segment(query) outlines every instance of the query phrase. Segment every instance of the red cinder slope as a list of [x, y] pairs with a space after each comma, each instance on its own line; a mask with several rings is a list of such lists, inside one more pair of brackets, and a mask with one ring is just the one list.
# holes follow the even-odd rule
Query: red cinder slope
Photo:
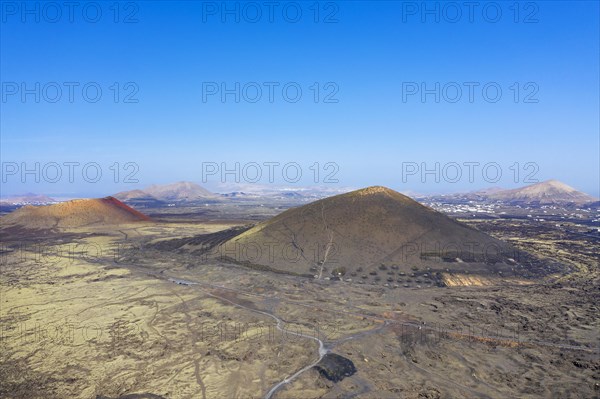
[[128, 206], [117, 199], [109, 196], [105, 198], [95, 199], [86, 199], [74, 200], [46, 206], [26, 206], [18, 209], [0, 219], [1, 227], [12, 226], [21, 226], [27, 228], [43, 229], [54, 228], [73, 228], [91, 225], [114, 225], [151, 220], [148, 216]]

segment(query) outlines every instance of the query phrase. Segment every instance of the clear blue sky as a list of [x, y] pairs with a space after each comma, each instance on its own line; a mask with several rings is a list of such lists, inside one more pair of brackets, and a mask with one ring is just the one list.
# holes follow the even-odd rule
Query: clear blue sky
[[[314, 184], [311, 165], [320, 162], [320, 182], [327, 173], [322, 166], [327, 162], [337, 163], [339, 185], [357, 187], [380, 184], [399, 190], [429, 193], [473, 190], [490, 186], [519, 187], [536, 164], [535, 180], [555, 178], [597, 197], [599, 189], [599, 2], [519, 2], [518, 13], [511, 2], [481, 2], [475, 10], [453, 8], [445, 3], [427, 2], [433, 14], [422, 9], [421, 2], [319, 2], [317, 17], [314, 2], [280, 2], [271, 15], [265, 3], [229, 2], [230, 15], [219, 2], [164, 2], [160, 1], [83, 3], [75, 10], [53, 8], [45, 2], [28, 2], [24, 11], [21, 2], [1, 2], [1, 152], [3, 171], [2, 195], [30, 192], [76, 196], [108, 195], [124, 189], [183, 180], [202, 182], [202, 162], [233, 163], [298, 162], [304, 178], [294, 185]], [[403, 162], [430, 168], [464, 162], [497, 163], [503, 176], [496, 184], [483, 178], [481, 167], [475, 167], [474, 182], [468, 181], [467, 168], [461, 165], [462, 177], [455, 182], [452, 166], [436, 182], [434, 175], [402, 175]], [[95, 183], [85, 181], [78, 166], [70, 183], [64, 162], [98, 163], [104, 175]], [[137, 164], [139, 184], [123, 183], [127, 161]], [[230, 93], [222, 103], [220, 93], [208, 94], [207, 89], [233, 88], [240, 82], [240, 102]], [[40, 162], [40, 182], [35, 182], [35, 173], [23, 176], [13, 166], [33, 168]], [[421, 83], [432, 90], [439, 81], [440, 102], [430, 93], [421, 101]], [[61, 165], [62, 177], [53, 183], [53, 161]], [[110, 166], [117, 161], [121, 170], [117, 184]], [[273, 103], [264, 82], [275, 82]], [[473, 103], [464, 82], [475, 82]], [[302, 98], [292, 103], [295, 87], [301, 87]], [[103, 96], [94, 104], [95, 87], [100, 87]], [[211, 176], [205, 186], [215, 188], [218, 178]], [[262, 87], [262, 96], [256, 103], [256, 86], [251, 81]], [[494, 103], [495, 87], [500, 87], [503, 95]], [[513, 174], [516, 161], [521, 171], [516, 183]], [[281, 87], [293, 82], [286, 99]], [[69, 82], [73, 82], [73, 102], [69, 101]], [[453, 103], [458, 85], [463, 97]], [[491, 83], [486, 99], [481, 87]], [[315, 81], [319, 89], [319, 101], [315, 103]], [[283, 184], [280, 170], [276, 169], [277, 182]], [[34, 91], [23, 97], [22, 88]], [[123, 102], [127, 96], [138, 103]], [[87, 98], [81, 91], [88, 84]]]

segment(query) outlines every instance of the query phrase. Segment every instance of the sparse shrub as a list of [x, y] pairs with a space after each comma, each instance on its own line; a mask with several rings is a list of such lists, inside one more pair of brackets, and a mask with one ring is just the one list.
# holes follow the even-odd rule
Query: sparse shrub
[[387, 270], [387, 266], [384, 265], [386, 264], [382, 264], [379, 266], [379, 270]]
[[377, 273], [376, 271], [372, 271], [370, 272], [369, 273], [369, 274], [374, 276], [378, 274]]

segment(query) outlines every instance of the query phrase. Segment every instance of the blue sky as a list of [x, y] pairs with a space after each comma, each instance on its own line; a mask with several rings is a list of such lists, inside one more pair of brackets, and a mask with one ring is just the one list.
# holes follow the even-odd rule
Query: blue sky
[[[240, 163], [240, 183], [247, 183], [255, 163], [262, 167], [258, 184], [268, 184], [266, 162], [277, 162], [275, 184], [294, 186], [315, 185], [314, 164], [318, 162], [318, 184], [358, 187], [380, 184], [402, 191], [426, 193], [469, 191], [491, 186], [518, 187], [533, 181], [554, 178], [594, 195], [599, 195], [599, 2], [518, 2], [483, 2], [471, 12], [461, 3], [423, 2], [281, 2], [272, 11], [262, 2], [228, 2], [226, 11], [221, 2], [140, 2], [82, 2], [74, 11], [39, 2], [2, 2], [0, 50], [2, 195], [32, 192], [61, 196], [98, 196], [157, 183], [191, 180], [216, 190], [222, 181], [234, 183], [235, 174], [202, 176], [208, 162], [232, 169]], [[299, 182], [282, 174], [283, 165], [292, 163], [303, 172]], [[338, 183], [324, 182], [324, 177], [333, 170]], [[75, 162], [73, 178], [68, 179], [68, 162]], [[233, 92], [221, 98], [222, 86]], [[137, 184], [124, 179], [130, 171]], [[473, 179], [468, 179], [469, 163], [473, 168]], [[23, 168], [35, 170], [22, 176]], [[422, 175], [423, 168], [435, 171]], [[423, 88], [431, 91], [421, 98]]]

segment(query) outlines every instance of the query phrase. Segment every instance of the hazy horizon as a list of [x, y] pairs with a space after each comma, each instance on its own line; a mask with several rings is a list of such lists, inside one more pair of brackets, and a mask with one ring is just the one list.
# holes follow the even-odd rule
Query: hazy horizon
[[[203, 184], [191, 181], [191, 183], [197, 184], [215, 194], [226, 194], [236, 192], [244, 192], [250, 194], [267, 194], [270, 192], [276, 192], [287, 191], [298, 192], [307, 191], [312, 193], [317, 192], [332, 195], [352, 191], [371, 186], [381, 186], [381, 184], [372, 184], [360, 187], [354, 186], [330, 185], [309, 185], [305, 186], [289, 185], [281, 185], [217, 184]], [[137, 184], [127, 187], [123, 190], [107, 193], [94, 191], [77, 193], [59, 192], [54, 193], [50, 192], [33, 192], [29, 191], [7, 194], [3, 192], [1, 198], [9, 198], [33, 194], [38, 195], [44, 195], [57, 200], [65, 200], [81, 198], [97, 198], [111, 196], [123, 191], [142, 190], [154, 184], [145, 185]], [[518, 185], [511, 187], [507, 187], [496, 185], [491, 185], [468, 190], [430, 191], [419, 191], [404, 187], [387, 187], [411, 197], [446, 195], [468, 193], [486, 189], [495, 188], [507, 190], [517, 188], [525, 187], [527, 185]], [[161, 186], [181, 182], [181, 180], [155, 184]], [[580, 190], [576, 187], [572, 187], [596, 198], [599, 198], [598, 194], [591, 193]]]

